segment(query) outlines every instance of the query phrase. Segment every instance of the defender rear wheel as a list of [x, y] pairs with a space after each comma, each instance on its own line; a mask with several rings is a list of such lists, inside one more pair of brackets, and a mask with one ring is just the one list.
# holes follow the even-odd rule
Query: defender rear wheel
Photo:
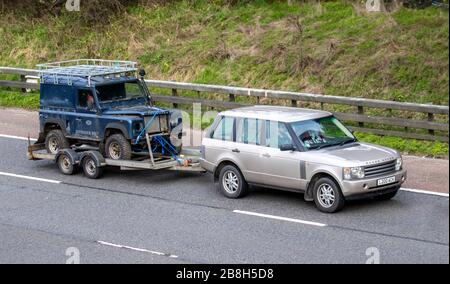
[[130, 143], [128, 141], [122, 134], [114, 134], [107, 138], [105, 146], [105, 151], [106, 157], [111, 159], [118, 160], [130, 160], [132, 152]]
[[47, 135], [45, 141], [45, 146], [48, 153], [56, 155], [57, 154], [59, 150], [65, 149], [70, 147], [70, 145], [68, 141], [61, 130], [57, 129], [58, 130], [51, 130]]

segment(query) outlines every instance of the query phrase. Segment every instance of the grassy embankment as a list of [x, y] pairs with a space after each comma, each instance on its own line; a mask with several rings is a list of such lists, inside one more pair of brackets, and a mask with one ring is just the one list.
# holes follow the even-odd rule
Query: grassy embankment
[[[448, 105], [449, 72], [448, 67], [448, 12], [433, 8], [421, 10], [400, 9], [390, 13], [368, 14], [361, 8], [339, 2], [301, 4], [294, 1], [293, 5], [277, 2], [254, 1], [250, 4], [230, 6], [197, 1], [195, 5], [184, 2], [158, 7], [128, 7], [125, 15], [112, 21], [109, 25], [96, 27], [80, 25], [76, 13], [64, 13], [59, 17], [32, 19], [25, 16], [5, 14], [0, 19], [0, 66], [16, 66], [32, 68], [37, 63], [54, 60], [80, 58], [101, 58], [138, 60], [146, 69], [149, 77], [156, 79], [310, 92], [337, 95]], [[359, 139], [393, 147], [406, 153], [436, 156], [448, 156], [448, 144], [378, 136], [358, 133]], [[16, 92], [0, 90], [0, 106], [34, 109], [38, 108], [38, 95], [25, 96]], [[418, 114], [405, 114], [398, 111], [391, 114], [412, 118], [423, 118]], [[337, 106], [325, 106], [331, 110], [355, 112], [355, 110]], [[384, 110], [368, 110], [374, 114]], [[198, 96], [192, 93], [182, 93], [187, 96]], [[315, 105], [300, 104], [307, 107]]]

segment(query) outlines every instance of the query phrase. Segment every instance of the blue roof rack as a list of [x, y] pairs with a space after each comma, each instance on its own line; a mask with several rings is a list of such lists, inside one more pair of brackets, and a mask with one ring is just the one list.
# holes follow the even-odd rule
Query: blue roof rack
[[[37, 65], [41, 82], [42, 83], [65, 84], [72, 85], [75, 78], [83, 78], [87, 80], [87, 86], [91, 86], [91, 82], [93, 78], [98, 77], [111, 79], [135, 76], [137, 69], [137, 63], [132, 61], [103, 60], [101, 59], [79, 59], [73, 60], [41, 64]], [[53, 82], [46, 82], [46, 80], [50, 80]]]

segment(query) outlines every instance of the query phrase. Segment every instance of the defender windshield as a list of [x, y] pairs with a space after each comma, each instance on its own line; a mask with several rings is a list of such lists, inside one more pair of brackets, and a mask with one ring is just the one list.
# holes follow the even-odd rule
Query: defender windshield
[[111, 103], [123, 101], [133, 101], [137, 100], [138, 101], [147, 100], [147, 96], [145, 91], [141, 85], [138, 81], [134, 82], [130, 82], [114, 84], [99, 86], [96, 87], [97, 96], [100, 103]]
[[307, 150], [318, 149], [325, 147], [340, 145], [356, 141], [356, 139], [348, 129], [338, 120], [332, 116], [316, 119], [290, 123], [296, 135]]

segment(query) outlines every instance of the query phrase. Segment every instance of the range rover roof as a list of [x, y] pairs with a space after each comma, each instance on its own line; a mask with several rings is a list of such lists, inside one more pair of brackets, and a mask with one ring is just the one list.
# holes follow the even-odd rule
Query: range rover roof
[[238, 108], [221, 112], [220, 115], [227, 116], [239, 117], [248, 118], [255, 118], [264, 120], [268, 120], [284, 122], [291, 122], [307, 120], [320, 118], [332, 115], [330, 112], [318, 110], [301, 108], [277, 106], [260, 105], [246, 107]]

